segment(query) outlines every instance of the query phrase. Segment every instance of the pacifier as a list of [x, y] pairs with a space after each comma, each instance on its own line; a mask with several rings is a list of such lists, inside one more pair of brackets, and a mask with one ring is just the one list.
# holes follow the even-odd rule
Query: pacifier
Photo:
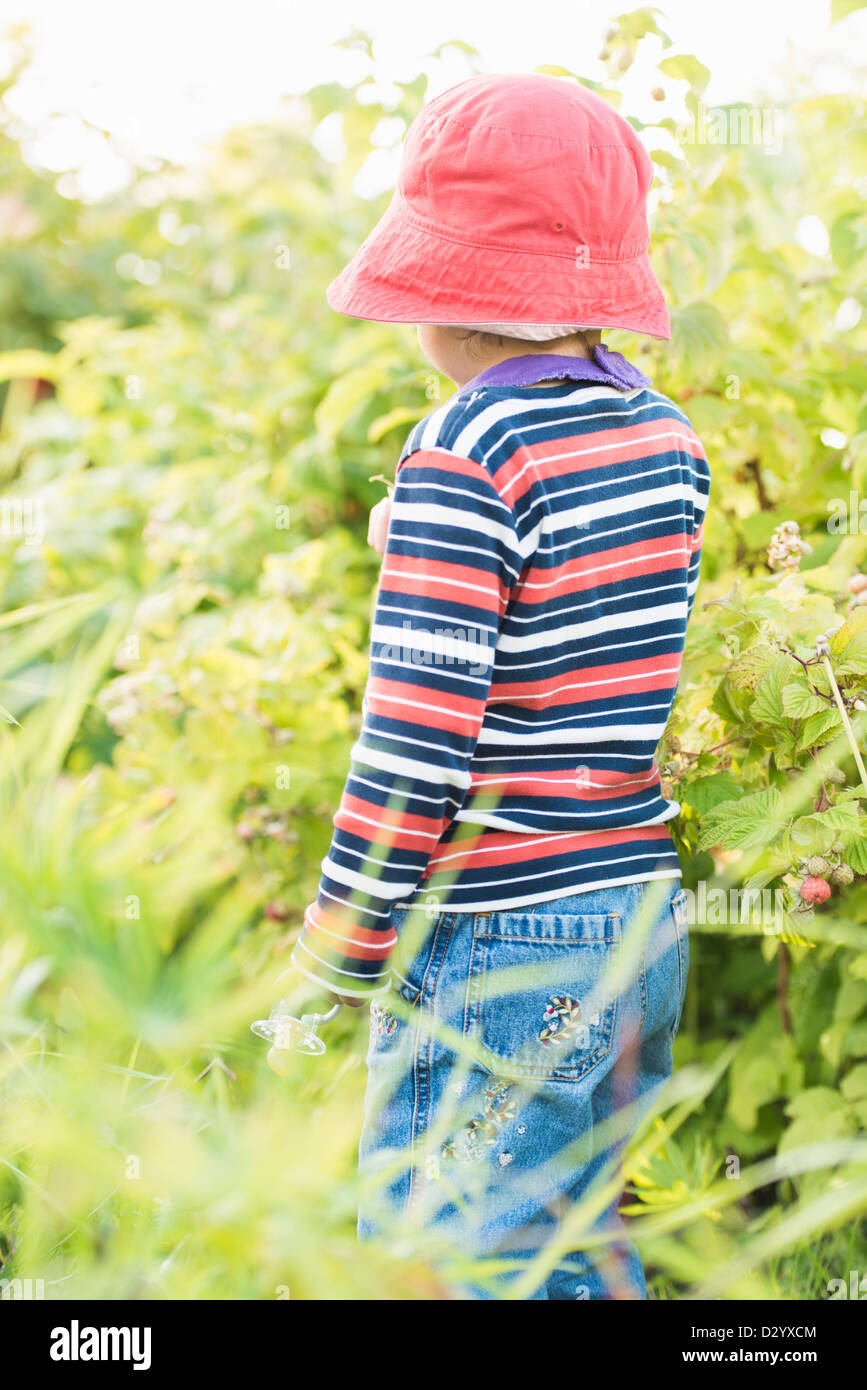
[[318, 1028], [335, 1017], [342, 1006], [339, 1002], [334, 1004], [328, 1012], [304, 1014], [299, 1018], [289, 1013], [286, 999], [280, 999], [266, 1020], [255, 1020], [250, 1026], [253, 1032], [271, 1043], [266, 1059], [270, 1068], [278, 1075], [287, 1075], [291, 1067], [292, 1054], [298, 1052], [310, 1056], [322, 1055], [326, 1050], [326, 1045], [318, 1035]]

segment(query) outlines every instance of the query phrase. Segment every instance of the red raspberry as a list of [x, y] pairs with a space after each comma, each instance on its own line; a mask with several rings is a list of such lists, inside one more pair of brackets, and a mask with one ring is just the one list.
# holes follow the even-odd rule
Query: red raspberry
[[831, 888], [826, 879], [818, 876], [810, 876], [804, 879], [800, 887], [800, 895], [803, 901], [812, 904], [824, 902], [831, 896]]

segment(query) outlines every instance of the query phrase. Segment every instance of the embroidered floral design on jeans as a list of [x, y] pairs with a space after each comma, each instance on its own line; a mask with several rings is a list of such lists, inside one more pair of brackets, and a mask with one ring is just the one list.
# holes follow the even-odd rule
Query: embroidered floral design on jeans
[[485, 1150], [495, 1144], [503, 1127], [517, 1115], [517, 1103], [509, 1098], [511, 1084], [492, 1081], [485, 1091], [485, 1102], [481, 1114], [474, 1117], [467, 1123], [456, 1138], [442, 1146], [442, 1157], [462, 1161], [475, 1161], [483, 1157]]
[[581, 1027], [581, 1004], [569, 996], [551, 996], [550, 1001], [543, 1014], [543, 1027], [538, 1036], [544, 1046], [558, 1046], [570, 1038], [574, 1038]]
[[390, 1036], [398, 1026], [398, 1019], [375, 1000], [371, 1002], [370, 1019], [371, 1032], [381, 1036]]

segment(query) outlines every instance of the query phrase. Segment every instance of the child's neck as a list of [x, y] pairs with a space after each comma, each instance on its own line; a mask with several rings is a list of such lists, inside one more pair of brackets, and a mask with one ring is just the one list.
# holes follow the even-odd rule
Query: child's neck
[[[491, 350], [483, 364], [476, 369], [478, 375], [501, 362], [517, 357], [532, 355], [544, 356], [553, 354], [592, 360], [594, 348], [601, 343], [601, 330], [594, 330], [583, 335], [583, 339], [575, 338], [556, 340], [552, 343], [540, 344], [511, 339], [500, 348]], [[533, 383], [539, 387], [544, 387], [562, 378], [554, 376]]]

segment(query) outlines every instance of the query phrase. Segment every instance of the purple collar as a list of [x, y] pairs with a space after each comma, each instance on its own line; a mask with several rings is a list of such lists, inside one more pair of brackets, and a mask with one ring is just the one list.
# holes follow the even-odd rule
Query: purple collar
[[595, 382], [621, 389], [633, 389], [651, 385], [651, 380], [619, 353], [598, 344], [593, 350], [593, 360], [562, 354], [528, 354], [503, 360], [475, 377], [461, 388], [462, 391], [484, 386], [528, 386], [546, 379], [566, 377], [573, 380]]

